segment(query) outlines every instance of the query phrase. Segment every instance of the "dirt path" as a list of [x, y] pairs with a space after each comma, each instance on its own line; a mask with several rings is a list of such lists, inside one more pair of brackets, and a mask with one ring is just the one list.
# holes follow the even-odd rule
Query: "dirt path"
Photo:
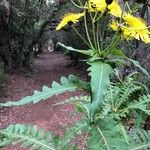
[[[61, 136], [63, 134], [63, 130], [66, 125], [71, 124], [79, 119], [77, 118], [79, 117], [70, 117], [71, 112], [73, 112], [73, 107], [69, 105], [66, 105], [51, 107], [52, 105], [53, 104], [61, 100], [63, 100], [72, 96], [76, 94], [81, 94], [81, 92], [70, 93], [68, 92], [57, 96], [55, 96], [47, 100], [34, 105], [30, 104], [25, 106], [17, 107], [5, 108], [0, 110], [1, 115], [0, 128], [6, 127], [10, 124], [20, 123], [31, 124], [35, 124], [42, 128], [56, 132]], [[36, 90], [41, 90], [42, 86], [45, 85], [50, 86], [53, 80], [58, 81], [59, 81], [60, 77], [62, 76], [66, 76], [69, 74], [75, 74], [81, 76], [81, 70], [77, 69], [74, 67], [67, 68], [66, 65], [70, 63], [70, 62], [69, 58], [60, 53], [56, 52], [45, 52], [41, 55], [37, 57], [39, 58], [34, 62], [33, 67], [35, 71], [34, 75], [28, 76], [23, 75], [25, 74], [15, 74], [10, 77], [9, 80], [7, 87], [7, 94], [8, 94], [7, 98], [1, 98], [0, 101], [14, 100], [18, 100], [23, 97], [28, 95], [32, 95], [33, 91]], [[10, 146], [2, 150], [23, 150], [16, 146], [15, 146]]]

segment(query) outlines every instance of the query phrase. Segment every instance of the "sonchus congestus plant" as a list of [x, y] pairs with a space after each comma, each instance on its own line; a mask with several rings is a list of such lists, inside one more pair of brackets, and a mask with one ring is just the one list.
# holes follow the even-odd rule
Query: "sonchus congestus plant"
[[[104, 101], [104, 97], [110, 84], [110, 76], [113, 72], [117, 63], [124, 62], [124, 63], [128, 60], [132, 61], [136, 66], [138, 63], [128, 58], [121, 50], [117, 49], [118, 44], [119, 44], [124, 40], [132, 40], [134, 39], [141, 40], [146, 43], [150, 43], [150, 33], [148, 27], [143, 19], [133, 16], [128, 4], [129, 3], [124, 3], [121, 8], [117, 0], [89, 0], [84, 4], [79, 0], [79, 4], [73, 2], [74, 5], [81, 9], [81, 13], [69, 13], [64, 16], [61, 21], [56, 28], [56, 30], [60, 30], [68, 24], [72, 23], [73, 28], [82, 39], [89, 47], [89, 50], [81, 50], [66, 46], [61, 43], [57, 43], [61, 46], [71, 51], [79, 52], [88, 56], [87, 62], [90, 66], [88, 70], [91, 77], [91, 102], [85, 106], [89, 117], [92, 123], [94, 120], [94, 116], [103, 102]], [[84, 37], [76, 29], [74, 24], [78, 23], [83, 17], [85, 27], [86, 37]], [[111, 40], [108, 41], [108, 43], [104, 42], [106, 38], [105, 34], [107, 30], [114, 30], [114, 35]], [[126, 6], [128, 6], [129, 10], [126, 10]]]
[[[121, 50], [117, 49], [118, 44], [125, 40], [132, 40], [134, 39], [141, 40], [146, 43], [150, 43], [150, 35], [149, 28], [146, 24], [145, 21], [140, 18], [133, 16], [127, 1], [120, 6], [117, 0], [90, 0], [85, 2], [85, 4], [78, 0], [78, 4], [72, 1], [74, 5], [81, 9], [81, 13], [69, 13], [65, 15], [57, 26], [56, 30], [60, 30], [68, 24], [72, 23], [72, 26], [82, 40], [89, 46], [89, 50], [82, 50], [73, 48], [58, 42], [58, 44], [68, 50], [81, 53], [87, 56], [87, 60], [86, 61], [89, 66], [88, 71], [91, 78], [90, 82], [88, 83], [79, 79], [79, 78], [71, 74], [68, 78], [64, 77], [61, 78], [60, 84], [54, 81], [52, 84], [51, 88], [44, 86], [42, 91], [35, 91], [33, 95], [22, 98], [21, 100], [16, 102], [12, 101], [9, 101], [5, 103], [0, 103], [2, 107], [18, 106], [30, 103], [36, 103], [67, 91], [74, 91], [80, 89], [88, 91], [90, 95], [84, 96], [76, 96], [54, 105], [58, 105], [68, 103], [73, 103], [79, 112], [86, 113], [82, 117], [80, 121], [75, 124], [72, 128], [68, 129], [62, 138], [58, 138], [57, 136], [51, 137], [51, 133], [47, 133], [42, 130], [38, 130], [36, 126], [20, 125], [21, 124], [12, 125], [7, 128], [0, 131], [2, 138], [0, 146], [4, 146], [11, 143], [15, 143], [19, 144], [23, 147], [31, 147], [32, 150], [36, 149], [45, 150], [63, 150], [78, 149], [77, 146], [71, 147], [68, 144], [73, 138], [82, 133], [88, 133], [88, 143], [86, 149], [93, 150], [146, 150], [150, 148], [150, 131], [146, 131], [141, 128], [144, 117], [150, 115], [150, 95], [146, 92], [146, 88], [140, 83], [134, 80], [133, 75], [126, 77], [123, 82], [118, 76], [119, 81], [115, 80], [112, 84], [110, 76], [114, 74], [117, 75], [116, 66], [124, 64], [128, 61], [130, 61], [143, 72], [149, 76], [148, 72], [141, 67], [138, 62], [127, 57]], [[76, 24], [83, 19], [86, 34], [86, 38], [80, 34], [76, 28], [75, 24]], [[130, 133], [126, 128], [131, 126], [128, 121], [129, 117], [135, 129]], [[111, 39], [107, 40], [106, 35], [108, 30], [112, 30], [113, 35]]]

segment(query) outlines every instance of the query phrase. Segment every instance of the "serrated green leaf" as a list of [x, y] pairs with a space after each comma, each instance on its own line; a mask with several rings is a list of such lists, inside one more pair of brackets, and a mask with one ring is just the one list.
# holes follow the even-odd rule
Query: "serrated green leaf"
[[147, 70], [144, 69], [139, 63], [139, 62], [132, 59], [128, 59], [139, 69], [146, 75], [149, 77], [150, 77], [149, 72], [148, 74]]
[[126, 109], [137, 109], [142, 111], [149, 115], [150, 115], [150, 111], [147, 104], [150, 103], [150, 95], [144, 95], [140, 97], [139, 100], [134, 100], [130, 103], [128, 104], [128, 108]]
[[88, 63], [90, 64], [90, 68], [87, 70], [91, 72], [89, 74], [91, 77], [91, 81], [92, 97], [92, 103], [87, 105], [87, 106], [89, 110], [89, 114], [90, 112], [89, 116], [92, 122], [93, 120], [93, 118], [96, 112], [99, 108], [102, 103], [103, 103], [104, 99], [104, 95], [105, 95], [110, 84], [110, 77], [109, 77], [113, 70], [112, 69], [110, 65], [105, 63], [105, 62], [100, 61], [97, 61], [93, 62]]
[[23, 98], [19, 101], [15, 102], [16, 101], [9, 101], [5, 103], [0, 103], [0, 105], [5, 107], [14, 106], [19, 106], [31, 103], [37, 103], [41, 101], [41, 100], [45, 100], [55, 95], [57, 95], [67, 91], [75, 91], [77, 89], [88, 88], [88, 84], [86, 82], [79, 80], [76, 76], [70, 75], [68, 79], [66, 77], [62, 77], [61, 80], [61, 84], [57, 83], [58, 82], [53, 82], [51, 88], [44, 86], [42, 90], [43, 91], [34, 91], [34, 94], [32, 96], [28, 96]]
[[[12, 125], [9, 127], [5, 129], [0, 131], [0, 134], [1, 132], [2, 136], [6, 136], [8, 138], [3, 138], [1, 144], [0, 142], [0, 146], [7, 145], [5, 144], [10, 144], [14, 143], [15, 144], [19, 144], [20, 146], [25, 148], [30, 146], [31, 148], [31, 150], [39, 149], [40, 150], [56, 150], [55, 146], [54, 145], [52, 140], [47, 141], [45, 136], [41, 137], [41, 139], [39, 139], [38, 134], [39, 136], [38, 131], [36, 126], [31, 126], [27, 125], [15, 124], [17, 125]], [[13, 130], [9, 131], [9, 129], [12, 129], [13, 127]], [[26, 135], [27, 130], [28, 132]], [[44, 134], [42, 135], [45, 135], [45, 131]]]

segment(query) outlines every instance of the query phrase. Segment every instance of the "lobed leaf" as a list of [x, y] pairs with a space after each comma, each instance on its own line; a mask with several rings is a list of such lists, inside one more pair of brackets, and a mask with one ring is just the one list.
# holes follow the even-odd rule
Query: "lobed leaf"
[[88, 88], [88, 84], [86, 82], [79, 80], [76, 76], [72, 75], [71, 74], [68, 78], [64, 77], [61, 77], [61, 84], [58, 83], [54, 81], [52, 84], [52, 87], [50, 88], [46, 86], [43, 87], [42, 91], [34, 91], [34, 94], [32, 96], [28, 96], [23, 98], [19, 101], [15, 102], [16, 101], [9, 101], [5, 103], [0, 103], [1, 106], [7, 107], [14, 106], [18, 106], [25, 105], [30, 103], [34, 103], [34, 104], [39, 102], [43, 100], [45, 100], [55, 95], [57, 95], [67, 91], [75, 91], [77, 89]]
[[89, 116], [92, 122], [94, 117], [94, 116], [96, 112], [99, 108], [102, 103], [103, 103], [105, 94], [107, 93], [107, 90], [110, 84], [110, 77], [109, 77], [113, 70], [112, 69], [110, 65], [105, 63], [101, 61], [96, 61], [88, 63], [90, 64], [90, 68], [88, 70], [90, 71], [89, 75], [91, 76], [91, 82], [92, 96], [92, 100], [91, 104], [89, 104], [87, 105], [87, 109], [89, 109]]

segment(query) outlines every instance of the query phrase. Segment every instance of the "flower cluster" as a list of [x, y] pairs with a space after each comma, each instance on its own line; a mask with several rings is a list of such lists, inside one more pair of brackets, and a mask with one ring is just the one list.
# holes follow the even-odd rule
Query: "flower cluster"
[[111, 23], [111, 28], [115, 31], [120, 30], [124, 38], [129, 40], [135, 38], [135, 39], [144, 41], [146, 43], [150, 43], [150, 33], [146, 24], [144, 20], [141, 18], [134, 17], [134, 16], [128, 13], [124, 13], [122, 16], [123, 21], [122, 23], [118, 23], [118, 22], [113, 20], [112, 25]]
[[69, 22], [76, 23], [78, 22], [80, 18], [84, 16], [86, 12], [96, 13], [100, 13], [102, 14], [105, 12], [115, 17], [111, 17], [113, 18], [120, 18], [121, 21], [120, 22], [116, 21], [113, 19], [112, 24], [111, 22], [110, 27], [115, 31], [121, 31], [122, 37], [128, 40], [132, 39], [136, 38], [135, 39], [144, 41], [146, 43], [150, 43], [150, 33], [148, 28], [147, 25], [143, 19], [136, 17], [127, 12], [123, 12], [117, 0], [88, 0], [88, 2], [86, 2], [84, 8], [84, 12], [80, 13], [70, 13], [66, 14], [56, 28], [56, 30], [59, 30], [68, 24]]

